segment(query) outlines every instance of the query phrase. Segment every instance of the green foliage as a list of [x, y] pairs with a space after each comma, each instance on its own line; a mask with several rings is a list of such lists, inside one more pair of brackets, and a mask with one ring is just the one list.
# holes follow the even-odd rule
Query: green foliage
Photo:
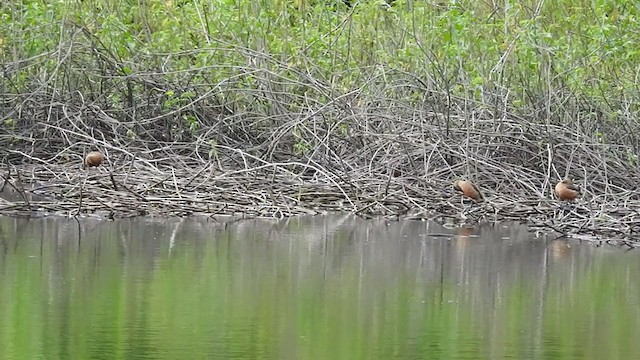
[[[483, 103], [489, 93], [504, 98], [511, 108], [525, 110], [540, 107], [539, 98], [547, 98], [550, 93], [569, 90], [579, 98], [612, 112], [625, 105], [632, 112], [638, 111], [636, 69], [640, 59], [640, 34], [637, 30], [638, 8], [632, 1], [591, 0], [532, 3], [527, 1], [479, 2], [468, 0], [445, 2], [398, 0], [391, 6], [380, 0], [360, 0], [351, 9], [341, 1], [223, 0], [200, 2], [165, 0], [131, 1], [97, 0], [80, 2], [54, 2], [26, 1], [0, 6], [0, 61], [7, 63], [42, 57], [31, 66], [12, 67], [5, 80], [17, 92], [36, 87], [43, 74], [65, 80], [64, 84], [75, 84], [69, 91], [87, 95], [98, 90], [97, 98], [108, 99], [107, 107], [122, 108], [127, 98], [146, 97], [147, 86], [142, 84], [132, 92], [124, 80], [155, 73], [172, 89], [193, 86], [254, 90], [261, 86], [246, 67], [265, 68], [295, 82], [304, 74], [331, 85], [332, 89], [341, 92], [360, 87], [371, 79], [371, 69], [385, 68], [385, 81], [392, 81], [390, 69], [407, 72], [421, 79], [430, 79], [429, 87]], [[234, 93], [228, 96], [242, 107], [256, 106], [267, 115], [274, 110], [272, 106], [252, 96]], [[173, 111], [187, 100], [183, 91], [178, 97], [164, 98], [161, 111]], [[307, 94], [308, 88], [289, 87], [282, 90], [297, 94], [315, 95], [320, 101], [326, 94]], [[184, 117], [183, 125], [194, 129], [193, 119]], [[73, 66], [60, 66], [60, 59], [68, 59]], [[304, 102], [302, 95], [291, 106]]]
[[171, 90], [165, 92], [166, 99], [163, 103], [163, 108], [166, 110], [175, 110], [188, 104], [192, 102], [193, 98], [195, 97], [195, 93], [192, 91], [188, 91], [181, 93], [178, 96], [175, 91]]
[[4, 128], [11, 131], [15, 130], [16, 126], [16, 122], [13, 118], [9, 118], [5, 120], [4, 121]]

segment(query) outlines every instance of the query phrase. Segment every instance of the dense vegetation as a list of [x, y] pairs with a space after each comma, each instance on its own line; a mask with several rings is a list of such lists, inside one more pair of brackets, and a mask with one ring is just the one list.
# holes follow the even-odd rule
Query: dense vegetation
[[[61, 164], [80, 160], [81, 154], [95, 147], [107, 151], [112, 165], [130, 164], [134, 156], [145, 161], [136, 165], [157, 170], [196, 168], [212, 163], [221, 172], [243, 169], [260, 178], [273, 172], [308, 183], [312, 181], [332, 185], [350, 201], [383, 188], [418, 194], [423, 184], [440, 189], [456, 177], [469, 176], [490, 192], [536, 198], [549, 197], [553, 183], [566, 175], [576, 178], [590, 196], [610, 198], [625, 189], [634, 189], [637, 175], [639, 91], [637, 81], [640, 59], [637, 3], [630, 1], [588, 0], [478, 2], [474, 1], [361, 1], [279, 0], [147, 1], [116, 0], [69, 1], [14, 0], [0, 4], [0, 59], [3, 64], [0, 145], [13, 163]], [[362, 181], [388, 179], [372, 188]]]

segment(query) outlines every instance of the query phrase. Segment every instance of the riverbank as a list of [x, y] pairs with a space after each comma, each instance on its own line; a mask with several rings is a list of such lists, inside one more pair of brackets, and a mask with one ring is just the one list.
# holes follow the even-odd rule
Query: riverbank
[[[111, 150], [104, 166], [84, 171], [76, 161], [53, 165], [47, 164], [47, 160], [30, 158], [35, 163], [2, 168], [3, 184], [0, 194], [0, 214], [12, 216], [95, 216], [107, 219], [147, 216], [161, 217], [203, 215], [216, 219], [216, 215], [231, 215], [242, 218], [268, 217], [277, 218], [333, 212], [349, 212], [365, 218], [384, 217], [390, 219], [434, 220], [441, 223], [457, 224], [514, 221], [526, 224], [531, 231], [546, 232], [558, 237], [570, 237], [587, 241], [632, 247], [640, 246], [634, 235], [640, 232], [640, 201], [636, 192], [622, 192], [605, 196], [593, 196], [593, 185], [583, 188], [584, 197], [572, 203], [564, 203], [554, 199], [548, 191], [544, 196], [528, 195], [518, 188], [525, 184], [521, 181], [505, 186], [506, 179], [493, 183], [486, 180], [479, 182], [486, 199], [484, 203], [476, 204], [464, 199], [454, 190], [449, 178], [401, 177], [388, 176], [362, 177], [331, 176], [330, 170], [296, 162], [268, 163], [237, 150], [232, 152], [241, 154], [254, 165], [232, 171], [213, 162], [194, 163], [179, 169], [166, 166], [166, 161], [130, 157]], [[501, 190], [492, 190], [491, 185]]]

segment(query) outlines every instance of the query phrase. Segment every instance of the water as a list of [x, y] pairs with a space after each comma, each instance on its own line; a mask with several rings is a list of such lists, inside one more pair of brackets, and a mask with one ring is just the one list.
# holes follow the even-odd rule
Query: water
[[274, 221], [255, 220], [225, 224], [196, 220], [123, 220], [113, 222], [90, 220], [0, 218], [0, 359], [606, 359], [637, 359], [640, 353], [640, 252], [535, 238], [516, 225], [448, 230], [432, 223], [414, 222], [365, 221], [347, 215]]

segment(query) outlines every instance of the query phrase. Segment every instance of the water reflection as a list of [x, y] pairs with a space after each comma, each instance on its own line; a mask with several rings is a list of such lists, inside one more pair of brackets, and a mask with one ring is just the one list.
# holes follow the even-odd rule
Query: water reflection
[[187, 358], [228, 359], [395, 359], [501, 359], [566, 359], [639, 358], [640, 346], [635, 339], [640, 333], [640, 252], [534, 238], [521, 227], [509, 225], [448, 230], [434, 223], [413, 222], [365, 221], [349, 216], [299, 218], [280, 221], [256, 220], [228, 223], [192, 220], [138, 219], [109, 222], [86, 220], [0, 218], [0, 359], [63, 358], [81, 359], [98, 358], [152, 359]]

